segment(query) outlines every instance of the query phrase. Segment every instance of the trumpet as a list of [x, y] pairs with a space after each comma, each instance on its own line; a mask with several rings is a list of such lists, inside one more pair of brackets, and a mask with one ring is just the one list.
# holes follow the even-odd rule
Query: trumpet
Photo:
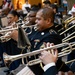
[[[11, 31], [16, 30], [19, 28], [17, 27], [15, 28], [8, 29], [2, 30], [0, 30], [0, 33], [7, 32]], [[23, 28], [27, 28], [30, 27], [28, 28], [35, 27], [38, 25], [36, 23], [35, 25], [25, 26], [25, 25], [21, 27]]]
[[[9, 41], [11, 38], [6, 38], [10, 36], [11, 32], [11, 31], [16, 30], [19, 28], [18, 25], [17, 27], [9, 29], [0, 30], [0, 34], [1, 33], [4, 35], [0, 36], [0, 41], [3, 42]], [[32, 33], [32, 27], [36, 28], [35, 27], [38, 28], [36, 26], [38, 25], [36, 24], [34, 25], [28, 26], [22, 25], [24, 26], [20, 26], [25, 29], [25, 32], [27, 28], [30, 28], [30, 32], [27, 33], [27, 35]]]
[[[41, 53], [41, 51], [47, 50], [45, 51], [52, 49], [59, 48], [65, 46], [69, 46], [69, 49], [66, 51], [60, 52], [58, 55], [58, 57], [61, 57], [66, 55], [72, 52], [72, 50], [75, 50], [75, 48], [71, 48], [73, 47], [70, 45], [75, 44], [75, 42], [71, 42], [73, 43], [63, 43], [56, 45], [46, 48], [33, 51], [28, 53], [16, 55], [11, 55], [13, 56], [9, 55], [5, 54], [7, 53], [3, 53], [3, 58], [6, 66], [9, 67], [12, 62], [19, 59], [24, 58], [25, 58], [36, 55]], [[30, 61], [25, 63], [28, 63], [26, 64], [30, 66], [33, 65], [37, 64], [41, 62], [43, 62], [39, 59], [35, 59]]]

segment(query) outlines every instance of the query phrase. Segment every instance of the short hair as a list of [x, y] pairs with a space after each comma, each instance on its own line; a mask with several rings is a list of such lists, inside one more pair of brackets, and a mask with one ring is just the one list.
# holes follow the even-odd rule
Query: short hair
[[38, 7], [40, 6], [34, 5], [32, 6], [30, 11], [32, 11], [37, 12], [40, 8]]
[[50, 7], [53, 7], [51, 8], [56, 9], [56, 12], [58, 12], [58, 9], [57, 5], [53, 4], [51, 4]]
[[50, 4], [49, 5], [52, 3], [48, 0], [47, 0], [42, 3], [46, 4]]
[[42, 16], [45, 20], [49, 18], [51, 18], [51, 22], [54, 22], [54, 17], [55, 15], [53, 9], [49, 7], [45, 7], [41, 9], [37, 12], [41, 11], [42, 12]]
[[13, 10], [8, 13], [11, 14], [14, 16], [20, 17], [19, 13], [15, 10]]

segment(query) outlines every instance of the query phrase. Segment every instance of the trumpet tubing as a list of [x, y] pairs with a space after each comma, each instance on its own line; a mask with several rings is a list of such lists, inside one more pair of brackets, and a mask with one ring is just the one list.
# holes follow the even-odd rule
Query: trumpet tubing
[[68, 64], [72, 62], [75, 62], [75, 59], [65, 62], [65, 64]]
[[[11, 31], [16, 30], [19, 28], [17, 27], [14, 28], [2, 30], [0, 30], [0, 33], [7, 32]], [[31, 27], [29, 28], [34, 27], [38, 25], [36, 23], [35, 25], [25, 26], [26, 25], [22, 26], [22, 28], [26, 28]]]
[[[34, 59], [36, 60], [32, 60], [27, 63], [27, 65], [31, 66], [37, 64], [41, 63], [42, 61], [39, 59]], [[58, 57], [61, 57], [67, 55], [71, 53], [70, 48], [69, 50], [59, 53], [58, 52]], [[75, 48], [71, 49], [74, 50], [75, 50]]]
[[63, 41], [75, 34], [75, 31], [63, 39], [61, 40]]
[[75, 24], [73, 25], [61, 33], [59, 34], [61, 35], [65, 33], [71, 29], [75, 27]]
[[[60, 51], [64, 51], [69, 49], [69, 47], [65, 47], [67, 48], [64, 48]], [[75, 44], [71, 45], [72, 46], [72, 48], [75, 47]]]
[[[6, 53], [3, 53], [3, 58], [4, 58], [4, 61], [7, 66], [9, 66], [11, 62], [15, 61], [16, 60], [20, 59], [20, 58], [27, 58], [27, 57], [33, 56], [42, 52], [40, 51], [49, 50], [51, 49], [59, 48], [64, 46], [67, 46], [68, 45], [70, 49], [68, 51], [65, 51], [58, 54], [58, 57], [64, 56], [64, 55], [67, 55], [67, 54], [71, 53], [72, 50], [72, 46], [70, 45], [75, 44], [75, 42], [72, 42], [72, 43], [62, 43], [62, 44], [59, 44], [54, 46], [51, 46], [52, 47], [44, 48], [44, 49], [35, 50], [36, 50], [28, 53], [25, 53], [26, 54], [12, 55], [12, 56], [8, 55]], [[33, 64], [36, 64], [41, 61], [40, 60], [38, 61], [38, 59], [30, 61], [28, 64], [29, 65], [29, 63], [33, 63]], [[37, 61], [38, 61], [38, 62]], [[31, 64], [30, 64], [31, 65]]]
[[[11, 33], [10, 33], [11, 31], [16, 30], [19, 28], [18, 26], [14, 28], [11, 28], [11, 29], [4, 29], [4, 30], [0, 30], [0, 33], [3, 33], [3, 35], [2, 36], [0, 36], [0, 40], [1, 42], [5, 42], [11, 39], [11, 38], [9, 38], [9, 37]], [[24, 25], [22, 26], [22, 28], [25, 28], [26, 31], [26, 28], [28, 28], [29, 27], [31, 30], [29, 33], [26, 34], [31, 34], [32, 33], [32, 27], [36, 27], [37, 28], [36, 26], [37, 26], [37, 24], [34, 25], [31, 25], [31, 26], [26, 26]], [[8, 34], [9, 32], [10, 34]], [[7, 34], [8, 34], [8, 35]]]
[[75, 38], [75, 36], [73, 36], [67, 39], [62, 41], [63, 43]]

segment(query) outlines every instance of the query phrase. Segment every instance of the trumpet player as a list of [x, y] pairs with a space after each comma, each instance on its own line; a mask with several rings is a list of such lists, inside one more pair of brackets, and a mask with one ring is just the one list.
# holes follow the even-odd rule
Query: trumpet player
[[[71, 61], [71, 60], [75, 59], [75, 51], [72, 51], [67, 57], [67, 61]], [[72, 14], [71, 19], [75, 17], [75, 4], [74, 4], [71, 10], [71, 16]], [[73, 70], [71, 71], [75, 72], [75, 67], [74, 69], [75, 65], [75, 62], [72, 62], [67, 65]], [[71, 34], [74, 32], [75, 32], [75, 26], [74, 29], [71, 29], [68, 34], [70, 35]], [[70, 25], [74, 25], [75, 23], [75, 19], [71, 21], [70, 24]], [[68, 41], [72, 42], [75, 41], [75, 38], [74, 38]], [[73, 34], [72, 37], [74, 36]]]
[[[58, 72], [56, 65], [58, 58], [58, 50], [56, 49], [52, 50], [54, 49], [47, 51], [42, 51], [40, 56], [39, 57], [42, 61], [44, 64], [44, 75], [51, 75], [49, 74], [54, 75], [75, 75], [69, 71], [70, 72], [62, 72], [60, 71]], [[45, 48], [46, 47], [50, 47], [54, 45], [55, 44], [51, 43], [47, 42], [49, 43], [44, 43]]]
[[[36, 16], [36, 20], [35, 21], [37, 25], [37, 31], [36, 32], [32, 32], [32, 36], [31, 34], [29, 35], [28, 36], [29, 39], [32, 46], [31, 47], [30, 51], [33, 51], [38, 49], [42, 47], [43, 43], [44, 42], [48, 42], [52, 43], [57, 44], [61, 43], [61, 38], [57, 33], [54, 26], [54, 13], [53, 9], [52, 9], [48, 7], [45, 7], [41, 9], [37, 12]], [[57, 66], [56, 64], [57, 70], [61, 71], [66, 72], [70, 71], [69, 67], [64, 64], [64, 62], [63, 62], [59, 59], [57, 62]], [[35, 74], [36, 75], [43, 75], [43, 70], [41, 69], [39, 64], [36, 65], [30, 66], [29, 66], [31, 69]], [[13, 33], [15, 34], [12, 34], [11, 38], [17, 41], [18, 41], [18, 35], [17, 37], [18, 33], [17, 31], [15, 32]], [[34, 56], [29, 58], [27, 59], [29, 60], [36, 58]], [[25, 52], [27, 52], [26, 49]], [[60, 52], [60, 50], [57, 51]]]
[[[0, 42], [0, 54], [1, 52], [0, 56], [2, 57], [2, 53], [5, 52], [11, 55], [13, 54], [14, 55], [22, 53], [21, 52], [21, 48], [20, 50], [17, 46], [17, 42], [15, 40], [11, 39], [10, 40], [2, 42], [1, 44]], [[18, 24], [16, 25], [21, 24], [22, 24], [23, 26], [24, 22], [20, 17], [18, 13], [14, 10], [13, 10], [10, 12], [9, 13], [7, 16], [7, 17], [9, 24], [10, 29], [17, 26], [15, 25]], [[14, 62], [13, 63], [10, 67], [10, 70], [14, 70], [15, 69], [19, 66], [20, 62], [20, 60], [18, 60]], [[11, 32], [8, 37], [7, 35], [5, 38], [5, 39], [8, 38], [9, 39], [11, 35], [11, 33], [13, 33], [13, 32], [12, 30]], [[13, 25], [12, 24], [13, 22], [17, 23]], [[12, 25], [12, 26], [11, 27], [11, 25]], [[14, 30], [14, 32], [15, 32], [15, 31]], [[7, 33], [8, 33], [8, 32], [7, 31]], [[15, 35], [14, 34], [14, 36], [15, 36]], [[9, 31], [9, 32], [10, 32], [10, 31]]]
[[[36, 14], [39, 9], [40, 8], [36, 6], [32, 6], [31, 10], [30, 11], [27, 15], [27, 19], [28, 23], [26, 25], [28, 26], [37, 24], [35, 22], [36, 18]], [[35, 27], [32, 27], [32, 29], [30, 28], [26, 28], [26, 32], [29, 33], [27, 32], [35, 31]]]
[[[14, 34], [18, 31], [17, 30], [13, 30], [8, 37], [5, 38], [10, 38], [12, 39], [6, 42], [2, 43], [2, 47], [4, 50], [1, 49], [2, 53], [0, 51], [1, 55], [0, 53], [1, 56], [3, 52], [6, 51], [6, 53], [11, 55], [13, 55], [11, 54], [16, 55], [21, 53], [21, 49], [17, 48], [17, 44], [16, 40], [18, 40], [15, 38], [19, 38], [16, 36], [19, 34]], [[36, 18], [36, 13], [38, 9], [36, 8], [38, 7], [33, 7], [30, 12], [28, 18], [29, 18], [29, 22], [28, 25], [31, 25], [33, 24], [34, 26]], [[8, 14], [8, 16], [7, 17], [9, 21], [9, 23], [13, 23], [17, 17], [17, 16], [16, 12], [12, 11]], [[13, 62], [10, 66], [10, 68], [9, 66], [10, 71], [16, 69], [18, 67], [21, 62], [21, 60], [20, 60]], [[28, 32], [30, 29], [29, 28], [25, 31]], [[16, 19], [16, 21], [17, 21], [17, 20]], [[19, 23], [19, 22], [18, 21], [18, 23]], [[29, 23], [30, 23], [31, 24], [29, 24]], [[14, 40], [13, 41], [13, 39], [14, 39]]]

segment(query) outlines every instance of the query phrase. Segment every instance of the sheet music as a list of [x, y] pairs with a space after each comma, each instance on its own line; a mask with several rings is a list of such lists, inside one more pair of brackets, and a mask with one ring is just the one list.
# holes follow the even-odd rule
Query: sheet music
[[8, 26], [8, 22], [7, 17], [2, 17], [1, 19], [2, 25], [3, 27]]
[[16, 74], [17, 75], [35, 75], [29, 68], [27, 65], [26, 67], [24, 67], [21, 71]]

